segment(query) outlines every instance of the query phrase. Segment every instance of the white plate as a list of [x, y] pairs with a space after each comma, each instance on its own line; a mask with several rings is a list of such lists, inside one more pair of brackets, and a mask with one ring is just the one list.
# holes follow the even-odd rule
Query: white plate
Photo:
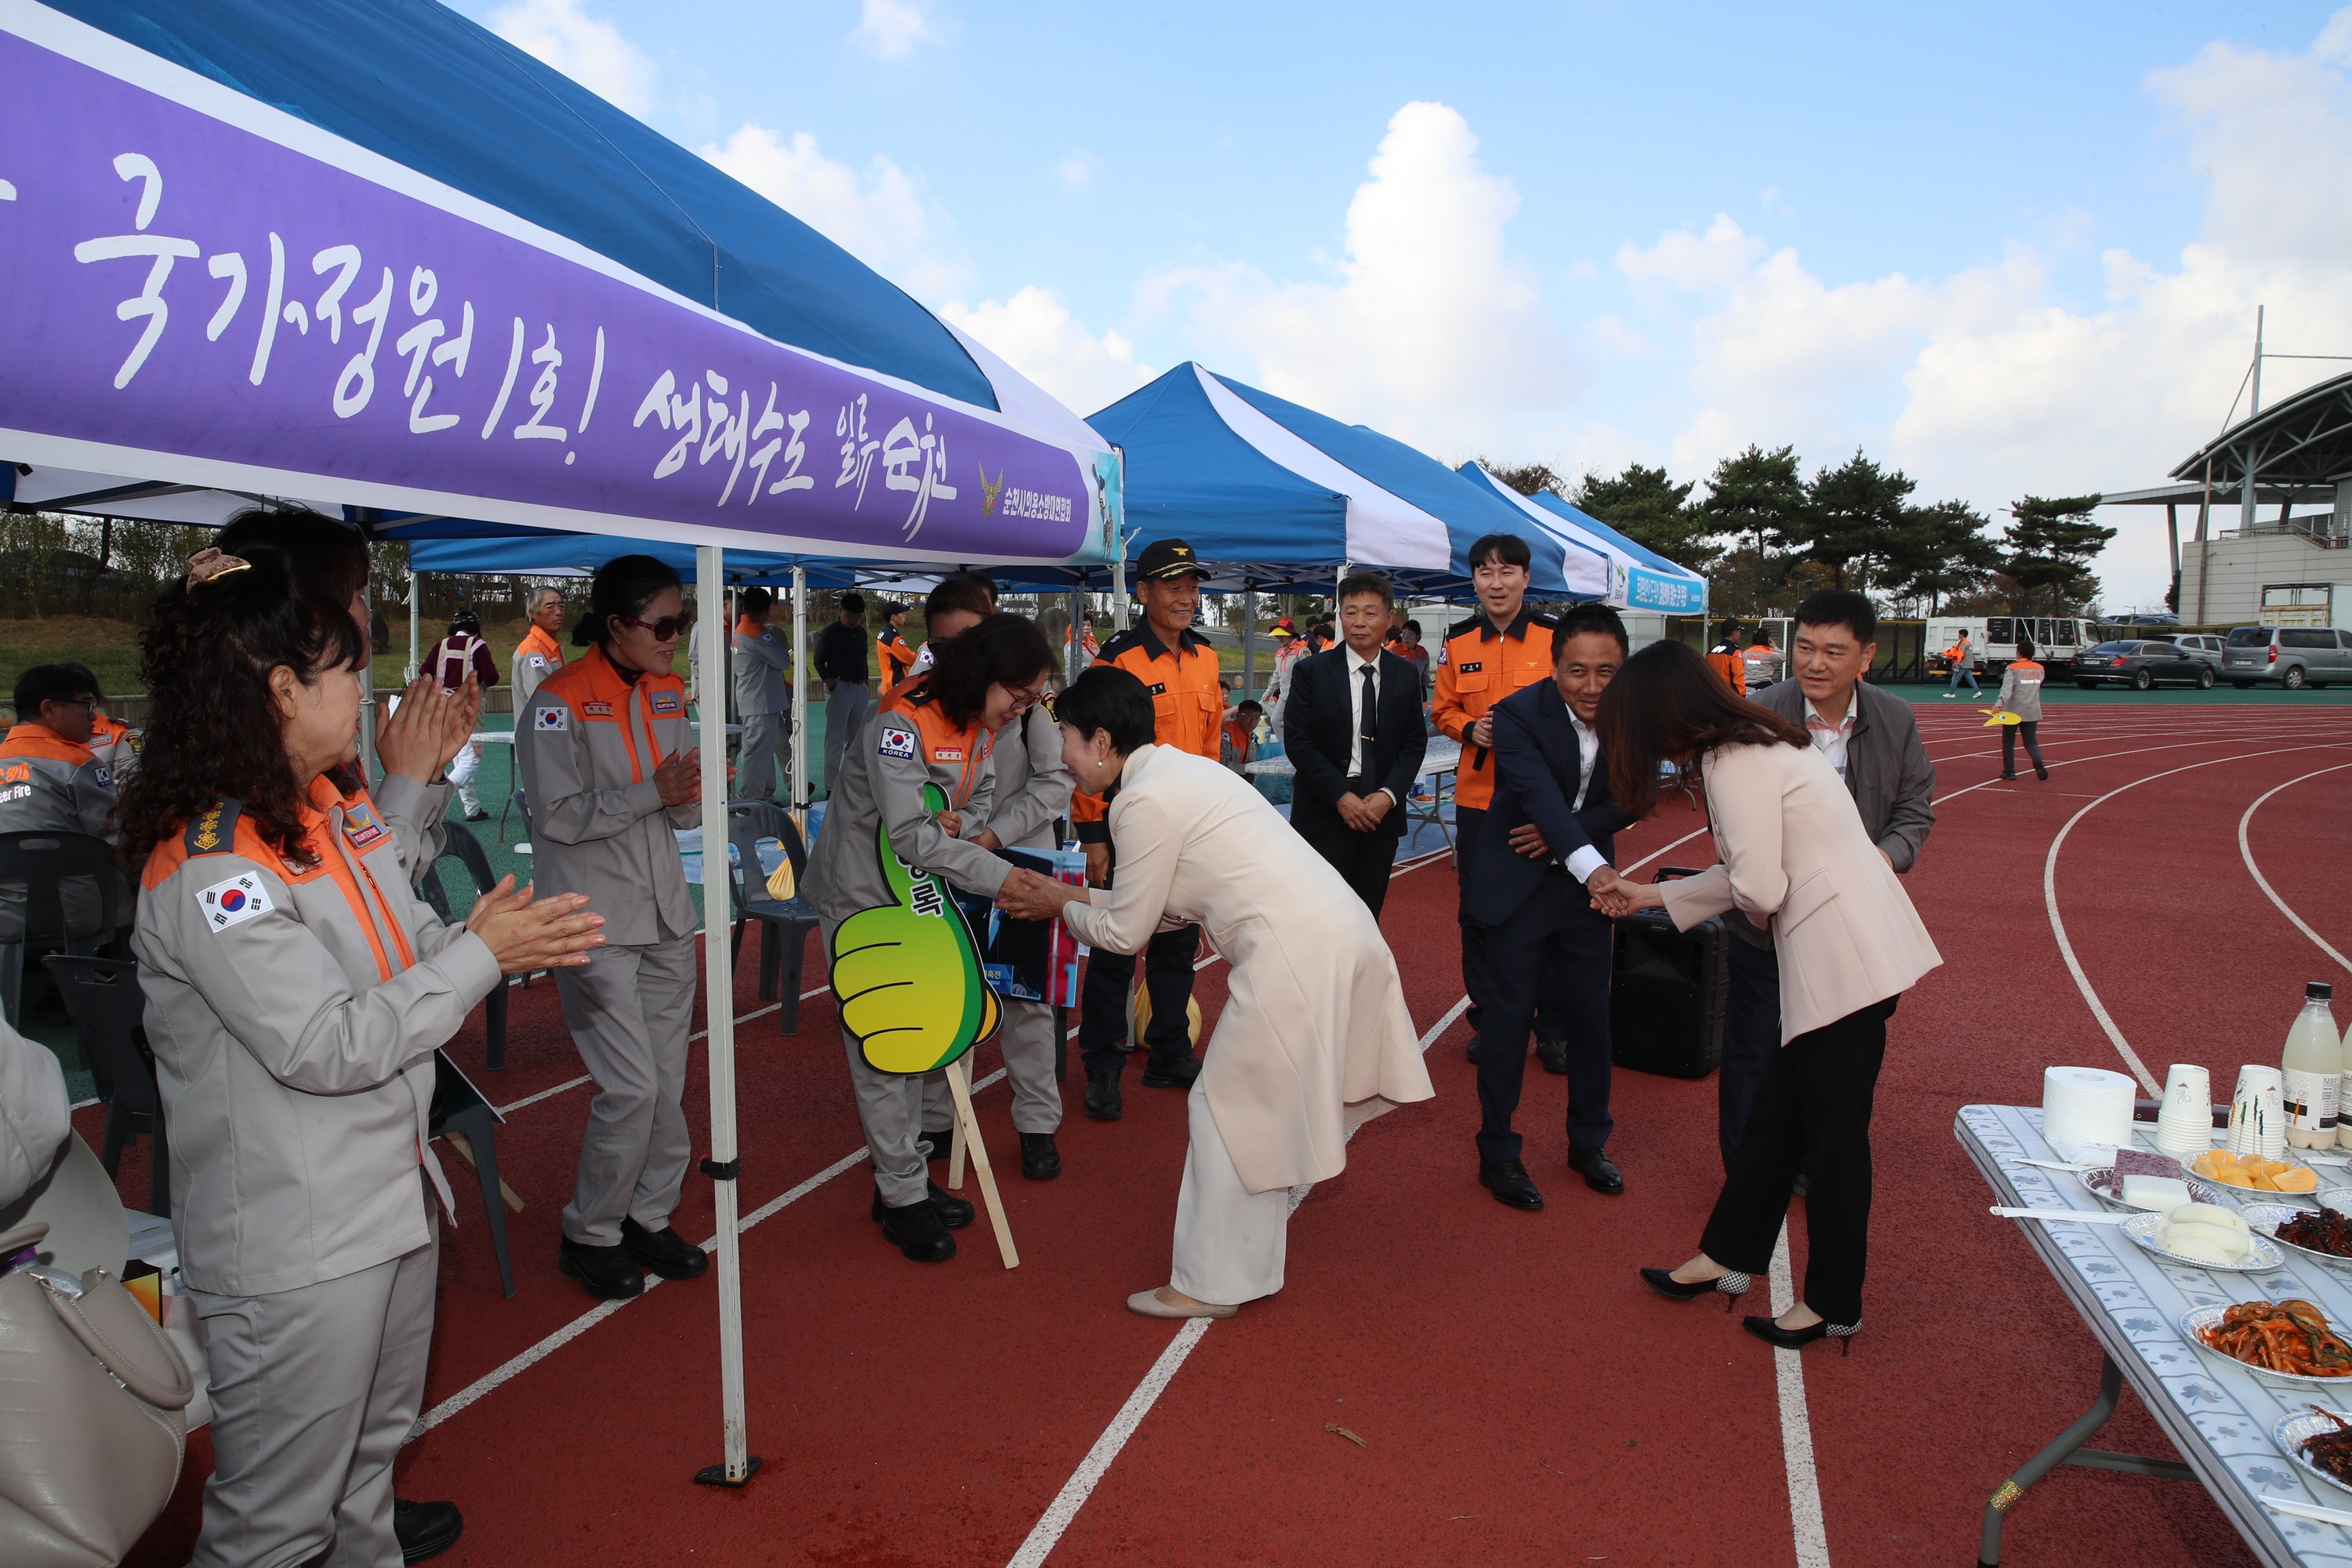
[[2352, 1256], [2327, 1253], [2302, 1246], [2277, 1235], [2278, 1227], [2294, 1216], [2310, 1215], [2313, 1211], [2293, 1205], [2279, 1203], [2243, 1205], [2238, 1211], [2250, 1228], [2273, 1240], [2289, 1251], [2336, 1268], [2352, 1269]]
[[[2113, 1166], [2107, 1166], [2080, 1173], [2078, 1179], [2094, 1196], [2111, 1208], [2130, 1213], [2164, 1212], [2159, 1210], [2147, 1210], [2126, 1205], [2119, 1196], [2119, 1184]], [[2184, 1173], [2182, 1179], [2189, 1189], [2190, 1201], [2209, 1204], [2226, 1208], [2238, 1206], [2231, 1194], [2242, 1193], [2242, 1189], [2226, 1188], [2205, 1178]], [[2352, 1199], [2352, 1189], [2347, 1189], [2347, 1197]]]
[[2310, 1171], [2318, 1185], [2310, 1193], [2281, 1192], [2239, 1185], [2189, 1171], [2184, 1162], [2184, 1173], [2189, 1179], [2206, 1181], [2234, 1197], [2262, 1203], [2284, 1203], [2316, 1205], [2318, 1190], [2326, 1184], [2319, 1180], [2319, 1173], [2291, 1160], [2284, 1162], [2294, 1168]]
[[2191, 1309], [2178, 1321], [2180, 1331], [2194, 1349], [2221, 1364], [2247, 1372], [2263, 1380], [2298, 1390], [2335, 1390], [2340, 1394], [2352, 1391], [2352, 1377], [2326, 1377], [2273, 1371], [2223, 1353], [2204, 1342], [2200, 1331], [2221, 1321], [2232, 1303]]
[[2125, 1235], [2154, 1255], [2179, 1263], [2222, 1272], [2257, 1272], [2281, 1268], [2286, 1258], [2277, 1243], [2263, 1235], [2251, 1237], [2252, 1249], [2246, 1261], [2235, 1265], [2216, 1264], [2170, 1252], [2158, 1244], [2158, 1234], [2167, 1219], [2163, 1214], [2146, 1213], [2135, 1215], [2118, 1226]]
[[[2314, 1435], [2335, 1428], [2335, 1423], [2307, 1408], [2299, 1413], [2287, 1415], [2273, 1426], [2272, 1435], [2278, 1447], [2303, 1473], [2339, 1490], [2352, 1492], [2352, 1483], [2338, 1479], [2317, 1467], [2302, 1451], [2301, 1443]], [[2352, 1422], [2352, 1413], [2339, 1411], [2335, 1413]]]
[[2323, 1187], [2313, 1195], [2321, 1207], [2352, 1216], [2352, 1186]]

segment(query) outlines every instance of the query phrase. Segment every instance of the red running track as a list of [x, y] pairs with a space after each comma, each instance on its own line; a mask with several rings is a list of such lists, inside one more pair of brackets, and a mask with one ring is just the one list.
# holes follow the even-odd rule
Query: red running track
[[[1122, 1297], [1163, 1279], [1184, 1135], [1181, 1096], [1133, 1086], [1120, 1123], [1066, 1121], [1061, 1180], [1023, 1183], [1000, 1085], [980, 1097], [1024, 1264], [1006, 1272], [980, 1226], [950, 1265], [918, 1268], [877, 1240], [829, 999], [810, 998], [794, 1038], [753, 1017], [740, 1031], [746, 1309], [751, 1446], [768, 1466], [743, 1493], [694, 1489], [686, 1478], [718, 1457], [715, 1313], [707, 1283], [668, 1284], [603, 1315], [552, 1268], [588, 1089], [574, 1086], [513, 1110], [500, 1158], [529, 1208], [511, 1222], [520, 1298], [503, 1301], [470, 1197], [445, 1248], [429, 1420], [403, 1462], [402, 1494], [457, 1500], [469, 1524], [449, 1563], [688, 1561], [833, 1564], [1004, 1564], [1051, 1542], [1051, 1563], [1554, 1563], [1881, 1564], [1969, 1561], [1985, 1497], [2090, 1401], [2098, 1352], [2011, 1226], [1984, 1217], [1985, 1186], [1951, 1138], [1953, 1110], [1970, 1100], [2032, 1101], [2046, 1064], [2125, 1065], [2061, 955], [2044, 875], [2084, 979], [2149, 1070], [2200, 1060], [2226, 1083], [2241, 1061], [2274, 1059], [2305, 978], [2333, 977], [2352, 934], [2341, 899], [2352, 850], [2352, 708], [2058, 709], [2042, 731], [2053, 780], [1998, 784], [1998, 739], [1969, 712], [1921, 711], [1939, 774], [1938, 826], [1908, 887], [1947, 958], [1897, 1014], [1874, 1131], [1878, 1186], [1867, 1322], [1850, 1360], [1815, 1352], [1801, 1362], [1823, 1534], [1800, 1550], [1771, 1356], [1721, 1310], [1653, 1298], [1633, 1270], [1687, 1256], [1718, 1184], [1713, 1085], [1620, 1074], [1613, 1145], [1630, 1190], [1617, 1201], [1588, 1194], [1565, 1169], [1561, 1081], [1531, 1068], [1522, 1121], [1546, 1212], [1505, 1211], [1475, 1185], [1475, 1094], [1458, 1018], [1431, 1041], [1437, 1100], [1369, 1124], [1343, 1176], [1312, 1190], [1294, 1218], [1286, 1291], [1202, 1333], [1129, 1316]], [[2195, 1486], [2067, 1468], [2011, 1511], [2006, 1560], [2023, 1568], [2085, 1560], [2234, 1565], [2252, 1559]], [[1420, 1027], [1440, 1026], [1460, 1000], [1452, 875], [1441, 858], [1400, 875], [1384, 918]], [[579, 1074], [548, 987], [516, 994], [508, 1069], [485, 1081], [509, 1104]], [[179, 1495], [131, 1562], [184, 1563], [208, 1449], [199, 1435]], [[1187, 1352], [1090, 1489], [1067, 1485], [1172, 1345]], [[2162, 1454], [2165, 1439], [2129, 1397], [2102, 1445]], [[1623, 858], [1637, 860], [1697, 826], [1680, 812], [1627, 835]], [[709, 1184], [694, 1180], [678, 1225], [709, 1235]], [[2247, 855], [2319, 941], [2297, 929], [2250, 874], [2238, 833]], [[1225, 993], [1214, 963], [1199, 987], [1212, 1022]], [[145, 1191], [139, 1155], [121, 1173], [126, 1194]], [[703, 1114], [698, 1059], [688, 1105]]]

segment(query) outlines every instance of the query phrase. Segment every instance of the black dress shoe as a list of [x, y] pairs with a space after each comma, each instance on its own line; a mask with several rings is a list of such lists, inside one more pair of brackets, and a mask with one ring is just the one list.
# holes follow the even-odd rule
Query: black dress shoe
[[1163, 1062], [1148, 1058], [1141, 1079], [1143, 1086], [1152, 1088], [1171, 1088], [1189, 1089], [1199, 1075], [1202, 1065], [1197, 1058], [1188, 1051], [1183, 1055]]
[[1548, 1040], [1538, 1037], [1535, 1045], [1535, 1053], [1543, 1068], [1551, 1074], [1564, 1076], [1568, 1070], [1566, 1040]]
[[1772, 1317], [1750, 1316], [1743, 1319], [1743, 1329], [1778, 1348], [1798, 1350], [1825, 1337], [1837, 1338], [1843, 1354], [1850, 1355], [1852, 1338], [1859, 1332], [1859, 1325], [1839, 1325], [1823, 1321], [1799, 1330], [1782, 1329]]
[[463, 1530], [462, 1515], [455, 1504], [447, 1501], [412, 1502], [395, 1499], [394, 1505], [394, 1530], [404, 1563], [413, 1564], [433, 1557], [448, 1549], [459, 1539]]
[[1527, 1211], [1538, 1211], [1545, 1205], [1542, 1195], [1533, 1184], [1521, 1161], [1514, 1159], [1501, 1162], [1481, 1161], [1479, 1181], [1502, 1205]]
[[950, 1158], [952, 1142], [952, 1128], [936, 1131], [926, 1131], [919, 1135], [919, 1141], [926, 1145], [926, 1162], [942, 1161]]
[[2040, 781], [2046, 782], [2050, 776], [2048, 767], [2042, 763], [2037, 760], [2033, 764], [2035, 774]]
[[1586, 1184], [1593, 1190], [1607, 1195], [1622, 1195], [1625, 1188], [1622, 1174], [1602, 1151], [1596, 1149], [1580, 1149], [1571, 1146], [1569, 1155], [1569, 1167], [1582, 1173]]
[[637, 1261], [623, 1245], [593, 1246], [579, 1243], [567, 1237], [560, 1240], [559, 1268], [563, 1275], [581, 1283], [590, 1295], [607, 1300], [629, 1300], [641, 1294], [644, 1287], [643, 1271]]
[[898, 1247], [906, 1258], [916, 1262], [937, 1262], [950, 1259], [956, 1256], [957, 1245], [929, 1196], [901, 1208], [883, 1205], [877, 1190], [873, 1207], [873, 1215], [887, 1239]]
[[1643, 1280], [1659, 1293], [1673, 1300], [1688, 1301], [1711, 1292], [1719, 1292], [1727, 1296], [1726, 1311], [1731, 1310], [1752, 1286], [1752, 1277], [1734, 1270], [1714, 1279], [1687, 1283], [1674, 1279], [1670, 1269], [1642, 1268], [1639, 1272]]
[[1119, 1069], [1114, 1067], [1089, 1069], [1083, 1104], [1085, 1112], [1089, 1119], [1106, 1121], [1120, 1120], [1123, 1112]]
[[1998, 775], [1999, 780], [2005, 782], [2012, 782], [2018, 779], [2019, 775], [2013, 771], [2009, 771]]
[[665, 1226], [660, 1231], [651, 1231], [625, 1217], [622, 1229], [622, 1246], [640, 1266], [665, 1279], [676, 1280], [698, 1278], [707, 1271], [709, 1260], [707, 1252], [687, 1241], [672, 1226]]
[[1019, 1136], [1022, 1173], [1028, 1180], [1052, 1180], [1061, 1173], [1061, 1161], [1053, 1133], [1047, 1132], [1021, 1132]]

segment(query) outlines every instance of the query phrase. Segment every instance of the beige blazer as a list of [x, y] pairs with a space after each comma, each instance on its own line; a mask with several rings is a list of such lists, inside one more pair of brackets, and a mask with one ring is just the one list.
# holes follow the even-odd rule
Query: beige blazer
[[1721, 863], [1700, 876], [1664, 884], [1665, 910], [1683, 931], [1736, 907], [1761, 925], [1768, 918], [1780, 960], [1782, 1043], [1908, 989], [1942, 959], [1892, 868], [1866, 834], [1847, 789], [1815, 746], [1733, 745], [1707, 754], [1701, 763], [1711, 826]]
[[1391, 950], [1364, 903], [1248, 782], [1215, 762], [1165, 745], [1144, 745], [1130, 755], [1107, 816], [1118, 859], [1114, 888], [1066, 909], [1065, 921], [1080, 941], [1112, 952], [1139, 953], [1163, 925], [1198, 922], [1231, 967], [1227, 1001], [1203, 1049], [1201, 1089], [1245, 1189], [1255, 1194], [1335, 1177], [1345, 1165], [1348, 1131], [1396, 1105], [1430, 1099], [1433, 1092]]

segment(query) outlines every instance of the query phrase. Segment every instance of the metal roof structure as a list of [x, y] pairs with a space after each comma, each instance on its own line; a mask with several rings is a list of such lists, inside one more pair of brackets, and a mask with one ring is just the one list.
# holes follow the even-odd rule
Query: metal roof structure
[[[2251, 476], [2258, 486], [2313, 491], [2352, 478], [2352, 372], [2306, 388], [2228, 429], [2171, 470], [2173, 479], [2203, 483], [2209, 461], [2215, 489], [2241, 486]], [[2319, 499], [2299, 495], [2292, 499]]]

